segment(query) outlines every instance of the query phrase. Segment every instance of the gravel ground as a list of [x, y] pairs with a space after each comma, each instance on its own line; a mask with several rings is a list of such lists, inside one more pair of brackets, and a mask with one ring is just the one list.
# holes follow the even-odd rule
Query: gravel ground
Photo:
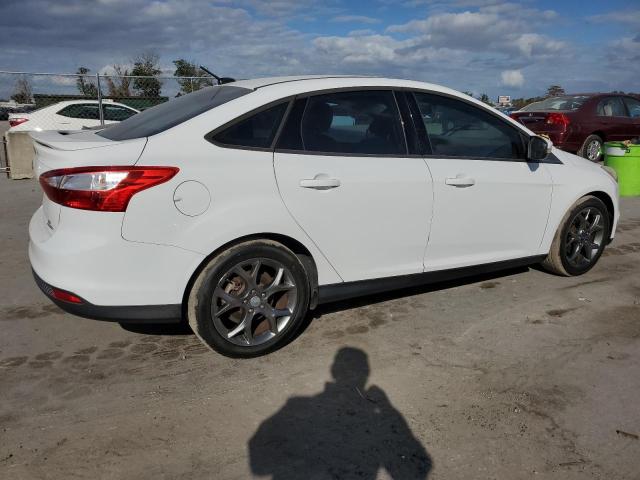
[[28, 219], [41, 199], [35, 180], [13, 181], [0, 179], [0, 479], [121, 478], [243, 479], [257, 477], [280, 479], [394, 478], [399, 479], [640, 479], [640, 198], [622, 200], [623, 214], [617, 237], [595, 269], [581, 278], [559, 278], [531, 268], [326, 306], [316, 312], [308, 328], [294, 343], [269, 356], [252, 360], [231, 360], [208, 351], [187, 328], [151, 328], [126, 330], [118, 325], [76, 318], [62, 312], [39, 293], [31, 278], [26, 252]]

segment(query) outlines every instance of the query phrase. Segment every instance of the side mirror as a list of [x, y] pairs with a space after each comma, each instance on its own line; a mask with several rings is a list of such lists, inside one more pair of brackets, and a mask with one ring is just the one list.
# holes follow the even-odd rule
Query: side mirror
[[548, 156], [551, 151], [552, 146], [551, 142], [544, 138], [539, 136], [531, 136], [528, 143], [527, 160], [530, 161], [539, 161], [544, 160]]

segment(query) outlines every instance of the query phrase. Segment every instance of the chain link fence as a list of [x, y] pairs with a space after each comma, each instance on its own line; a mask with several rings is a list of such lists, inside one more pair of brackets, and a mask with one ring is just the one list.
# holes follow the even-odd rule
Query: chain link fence
[[102, 127], [125, 119], [143, 110], [207, 86], [216, 85], [218, 80], [209, 76], [186, 77], [164, 76], [140, 76], [122, 75], [41, 73], [0, 71], [0, 136], [3, 140], [3, 146], [0, 150], [0, 168], [7, 169], [5, 132], [10, 131], [74, 130]]

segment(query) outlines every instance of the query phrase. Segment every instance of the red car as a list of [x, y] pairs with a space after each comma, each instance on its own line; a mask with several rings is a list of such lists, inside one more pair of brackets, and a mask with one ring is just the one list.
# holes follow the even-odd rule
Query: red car
[[640, 99], [622, 94], [578, 94], [553, 97], [531, 104], [510, 115], [536, 133], [548, 135], [556, 147], [581, 156], [595, 162], [601, 159], [603, 142], [625, 140], [640, 136]]

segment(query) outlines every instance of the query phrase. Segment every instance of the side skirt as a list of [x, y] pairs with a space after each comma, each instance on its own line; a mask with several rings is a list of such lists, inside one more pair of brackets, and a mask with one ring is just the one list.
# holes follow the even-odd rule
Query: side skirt
[[529, 257], [486, 264], [429, 272], [382, 278], [325, 285], [319, 286], [318, 304], [332, 302], [395, 290], [441, 282], [515, 268], [533, 265], [542, 262], [547, 255], [538, 255]]

